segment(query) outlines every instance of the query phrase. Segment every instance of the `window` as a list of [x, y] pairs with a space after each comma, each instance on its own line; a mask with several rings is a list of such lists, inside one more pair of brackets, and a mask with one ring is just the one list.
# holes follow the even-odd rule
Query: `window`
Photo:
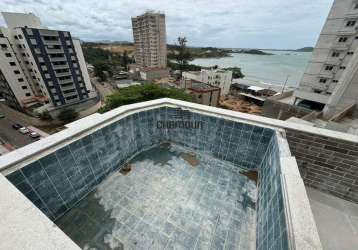
[[331, 65], [327, 65], [325, 68], [326, 71], [330, 71], [333, 70], [333, 66]]
[[346, 67], [344, 66], [340, 66], [340, 69], [346, 69]]
[[348, 54], [346, 55], [353, 55], [355, 53], [351, 51], [346, 53]]
[[8, 47], [7, 44], [2, 44], [0, 45], [2, 49], [3, 47], [4, 49]]
[[318, 81], [321, 83], [326, 83], [327, 81], [327, 79], [326, 78], [322, 78]]
[[7, 57], [11, 57], [11, 53], [5, 53], [6, 58]]
[[339, 81], [337, 80], [333, 80], [334, 83], [337, 83]]
[[20, 71], [18, 70], [14, 70], [14, 74], [20, 74]]
[[22, 86], [22, 89], [28, 89], [28, 87], [26, 86]]
[[16, 66], [16, 63], [14, 62], [9, 62], [10, 66]]
[[335, 52], [332, 53], [332, 57], [339, 57], [340, 53], [335, 51]]
[[356, 22], [355, 20], [350, 20], [352, 21], [349, 21], [346, 23], [346, 27], [351, 27], [355, 26]]
[[31, 96], [31, 94], [29, 93], [24, 94], [27, 96]]
[[339, 42], [343, 43], [346, 42], [347, 42], [348, 38], [349, 37], [340, 37], [338, 41]]
[[20, 39], [22, 39], [23, 38], [21, 34], [19, 34], [18, 37]]
[[24, 82], [24, 79], [22, 78], [18, 78], [18, 82]]
[[314, 93], [318, 93], [318, 94], [322, 93], [322, 91], [317, 89], [314, 89]]

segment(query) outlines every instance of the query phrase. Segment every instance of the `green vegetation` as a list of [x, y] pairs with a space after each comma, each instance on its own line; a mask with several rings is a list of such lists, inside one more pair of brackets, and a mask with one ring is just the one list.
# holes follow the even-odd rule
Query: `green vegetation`
[[146, 84], [140, 85], [132, 86], [118, 90], [107, 98], [104, 108], [103, 106], [99, 111], [102, 113], [118, 107], [124, 105], [147, 101], [162, 98], [170, 98], [182, 100], [187, 101], [192, 101], [192, 97], [188, 94], [183, 91], [184, 90], [164, 88], [154, 84]]
[[272, 53], [268, 53], [261, 50], [255, 49], [241, 49], [239, 50], [232, 50], [231, 53], [239, 53], [246, 54], [261, 55], [273, 55]]
[[101, 81], [105, 81], [107, 77], [103, 71], [107, 71], [110, 77], [116, 71], [118, 67], [127, 68], [128, 64], [134, 63], [134, 59], [129, 57], [126, 51], [122, 54], [118, 53], [114, 53], [103, 49], [94, 47], [90, 45], [85, 45], [83, 49], [84, 56], [86, 61], [94, 66], [95, 75], [99, 77]]
[[66, 109], [62, 110], [59, 114], [58, 117], [59, 120], [65, 123], [68, 123], [73, 121], [76, 120], [79, 115], [75, 110], [71, 109]]
[[192, 55], [190, 51], [187, 47], [187, 41], [186, 37], [179, 37], [177, 38], [179, 45], [176, 46], [176, 49], [174, 53], [169, 55], [168, 56], [169, 59], [175, 59], [177, 63], [179, 66], [179, 70], [183, 70], [186, 65], [188, 65], [188, 62], [192, 60]]
[[47, 111], [42, 112], [40, 115], [40, 119], [44, 121], [49, 121], [49, 122], [53, 120], [53, 118], [50, 114], [49, 111], [45, 110]]
[[214, 58], [229, 57], [230, 55], [229, 51], [225, 49], [223, 49], [212, 47], [187, 47], [186, 45], [187, 41], [185, 37], [181, 38], [180, 36], [178, 39], [179, 45], [168, 45], [168, 55], [167, 55], [169, 60], [178, 60], [178, 56], [180, 57], [183, 53], [183, 44], [185, 48], [185, 52], [191, 56], [187, 56], [187, 61], [190, 61], [196, 58]]
[[179, 64], [168, 60], [167, 65], [167, 66], [173, 70], [190, 71], [199, 71], [203, 68], [202, 67], [197, 65], [191, 64], [179, 65]]
[[234, 80], [236, 78], [242, 78], [246, 76], [242, 73], [241, 68], [237, 67], [230, 67], [228, 68], [223, 68], [224, 70], [228, 70], [233, 72], [232, 78], [233, 76]]
[[295, 50], [297, 52], [311, 52], [315, 49], [312, 47], [305, 47]]

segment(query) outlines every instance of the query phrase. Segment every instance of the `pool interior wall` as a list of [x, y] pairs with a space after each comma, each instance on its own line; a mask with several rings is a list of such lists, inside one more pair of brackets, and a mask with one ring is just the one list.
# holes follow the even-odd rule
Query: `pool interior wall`
[[[273, 221], [272, 216], [282, 214], [283, 208], [272, 209], [268, 207], [271, 203], [281, 199], [279, 191], [280, 184], [279, 175], [279, 155], [275, 130], [254, 125], [172, 107], [162, 107], [138, 112], [127, 116], [80, 139], [6, 176], [15, 186], [52, 220], [59, 218], [94, 189], [111, 173], [117, 170], [134, 155], [150, 147], [167, 141], [196, 150], [206, 152], [220, 160], [227, 161], [242, 168], [259, 170], [259, 200], [257, 233], [258, 248], [263, 249], [272, 244], [276, 244], [277, 237], [283, 237], [285, 229], [276, 225], [279, 221]], [[168, 121], [172, 123], [185, 121], [194, 124], [201, 122], [199, 126], [193, 125], [191, 129], [181, 125], [176, 126], [166, 125]], [[261, 167], [273, 168], [276, 175], [268, 177], [273, 170], [267, 170], [261, 173]], [[276, 151], [269, 150], [269, 145], [276, 147]], [[271, 237], [265, 237], [261, 232], [265, 232]], [[260, 186], [264, 188], [264, 192], [261, 194]], [[270, 222], [275, 222], [276, 224], [267, 226]], [[280, 246], [285, 246], [282, 239]], [[275, 189], [270, 187], [275, 183]], [[260, 241], [266, 241], [265, 245]]]

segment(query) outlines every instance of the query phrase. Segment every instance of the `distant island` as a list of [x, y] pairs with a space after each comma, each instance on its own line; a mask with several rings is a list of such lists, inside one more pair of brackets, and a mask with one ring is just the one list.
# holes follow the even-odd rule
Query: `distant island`
[[294, 51], [299, 52], [311, 52], [315, 49], [312, 47], [302, 47], [304, 48], [297, 49]]
[[[188, 49], [193, 59], [200, 58], [219, 58], [228, 57], [232, 56], [230, 54], [231, 52], [226, 49], [219, 48], [213, 47], [188, 47]], [[168, 59], [175, 59], [175, 56], [178, 52], [178, 46], [176, 45], [168, 45]]]
[[229, 54], [230, 53], [240, 53], [245, 54], [262, 55], [274, 55], [274, 54], [262, 51], [263, 50], [253, 49], [235, 49], [237, 50], [233, 49], [235, 50], [230, 50]]

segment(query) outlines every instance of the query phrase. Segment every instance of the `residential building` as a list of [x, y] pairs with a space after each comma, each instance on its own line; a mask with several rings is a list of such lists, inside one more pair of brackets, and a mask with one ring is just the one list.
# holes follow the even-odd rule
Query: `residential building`
[[358, 2], [354, 0], [335, 0], [322, 30], [308, 65], [300, 83], [299, 88], [294, 93], [296, 99], [295, 104], [301, 102], [311, 107], [315, 106], [316, 108], [323, 109], [324, 117], [328, 118], [354, 104], [358, 103], [358, 49]]
[[151, 82], [155, 80], [158, 80], [169, 77], [169, 71], [167, 68], [151, 67], [143, 67], [137, 64], [133, 64], [129, 65], [129, 71], [132, 78], [149, 82]]
[[226, 95], [229, 93], [231, 84], [232, 82], [232, 71], [230, 71], [219, 69], [211, 69], [209, 70], [205, 69], [200, 70], [202, 71], [197, 71], [183, 72], [181, 76], [185, 79], [190, 79], [205, 83], [206, 83], [212, 86], [219, 87], [221, 90], [221, 94]]
[[143, 67], [165, 68], [167, 64], [167, 52], [166, 35], [165, 16], [163, 13], [151, 12], [147, 12], [142, 15], [136, 17], [132, 17], [132, 24], [133, 34], [135, 49], [135, 59], [137, 64]]
[[218, 87], [212, 86], [209, 84], [201, 82], [194, 80], [182, 79], [180, 85], [180, 87], [185, 89], [187, 93], [188, 93], [194, 98], [195, 102], [201, 104], [209, 106], [214, 106], [214, 107], [218, 106], [220, 98], [221, 89]]
[[20, 107], [27, 108], [35, 104], [43, 104], [39, 110], [52, 110], [61, 107], [71, 105], [85, 101], [91, 97], [95, 96], [95, 91], [91, 84], [79, 40], [72, 38], [70, 32], [66, 31], [50, 30], [43, 26], [38, 17], [32, 14], [14, 13], [3, 12], [2, 14], [8, 27], [0, 29], [0, 68], [12, 94], [16, 99]]

